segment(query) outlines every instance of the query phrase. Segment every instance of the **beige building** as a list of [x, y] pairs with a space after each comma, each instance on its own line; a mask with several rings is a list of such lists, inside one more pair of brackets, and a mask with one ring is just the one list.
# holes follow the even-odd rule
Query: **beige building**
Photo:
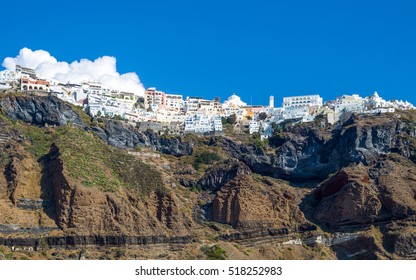
[[20, 90], [23, 91], [45, 91], [49, 92], [50, 88], [50, 84], [48, 81], [44, 80], [35, 79], [31, 78], [21, 78], [20, 81]]

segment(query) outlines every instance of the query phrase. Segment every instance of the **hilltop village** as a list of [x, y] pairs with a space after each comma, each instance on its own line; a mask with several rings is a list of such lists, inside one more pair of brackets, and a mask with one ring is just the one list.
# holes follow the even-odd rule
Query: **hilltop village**
[[22, 67], [18, 65], [15, 70], [5, 70], [0, 72], [0, 90], [14, 89], [22, 92], [54, 95], [63, 100], [83, 108], [87, 113], [94, 117], [110, 117], [124, 120], [134, 124], [142, 131], [150, 129], [163, 134], [181, 134], [185, 133], [208, 134], [223, 134], [223, 124], [228, 123], [232, 124], [234, 128], [250, 134], [259, 133], [262, 139], [267, 139], [273, 132], [272, 123], [279, 124], [286, 121], [297, 122], [312, 122], [318, 115], [323, 117], [331, 124], [348, 119], [352, 113], [363, 114], [375, 114], [393, 112], [397, 109], [404, 110], [416, 109], [410, 102], [393, 100], [387, 101], [380, 97], [376, 92], [372, 95], [364, 98], [356, 94], [350, 95], [344, 95], [324, 103], [322, 98], [318, 94], [284, 97], [281, 107], [275, 107], [274, 96], [269, 96], [269, 106], [255, 105], [249, 105], [238, 96], [234, 94], [222, 103], [219, 98], [209, 100], [199, 97], [184, 97], [179, 94], [169, 94], [151, 87], [146, 90], [143, 96], [106, 87], [96, 82], [84, 82], [79, 84], [69, 83], [64, 84], [50, 79], [42, 79], [38, 78], [34, 69]]

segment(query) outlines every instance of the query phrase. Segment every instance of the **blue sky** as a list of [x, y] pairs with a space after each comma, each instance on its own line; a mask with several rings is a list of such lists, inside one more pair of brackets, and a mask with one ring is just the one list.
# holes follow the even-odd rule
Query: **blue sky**
[[72, 61], [84, 58], [93, 59], [105, 55], [116, 56], [119, 73], [136, 71], [145, 87], [154, 86], [169, 93], [225, 99], [235, 91], [245, 102], [256, 104], [267, 104], [268, 96], [274, 94], [277, 105], [281, 105], [282, 96], [319, 93], [326, 101], [340, 95], [358, 93], [364, 97], [376, 91], [385, 98], [406, 99], [416, 104], [416, 1], [309, 1], [305, 0], [281, 1], [228, 1], [224, 0], [196, 1], [124, 1], [68, 1], [64, 4], [59, 1], [34, 1], [4, 1], [1, 5], [0, 28], [0, 61], [9, 56], [15, 57], [21, 48], [27, 47], [33, 50], [42, 49], [49, 52], [60, 61]]

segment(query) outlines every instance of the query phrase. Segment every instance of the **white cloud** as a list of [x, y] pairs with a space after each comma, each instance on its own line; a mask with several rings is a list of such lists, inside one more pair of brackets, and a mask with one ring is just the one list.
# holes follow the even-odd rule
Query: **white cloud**
[[49, 52], [42, 50], [33, 51], [27, 48], [23, 48], [15, 58], [9, 57], [4, 59], [2, 66], [9, 70], [14, 70], [17, 65], [34, 69], [39, 77], [44, 78], [51, 78], [64, 83], [70, 82], [73, 83], [80, 83], [86, 81], [92, 81], [99, 82], [108, 87], [124, 91], [132, 92], [138, 95], [144, 95], [144, 88], [137, 74], [133, 72], [122, 74], [118, 73], [116, 67], [116, 58], [109, 56], [100, 57], [92, 61], [87, 59], [83, 59], [71, 63], [63, 62], [58, 62], [56, 58], [50, 55]]
[[9, 57], [5, 58], [2, 65], [7, 69], [11, 70], [15, 70], [16, 65], [20, 65], [26, 67], [36, 69], [40, 64], [45, 63], [49, 63], [54, 64], [58, 61], [53, 57], [46, 51], [40, 50], [33, 51], [27, 48], [20, 49], [19, 55], [14, 58]]

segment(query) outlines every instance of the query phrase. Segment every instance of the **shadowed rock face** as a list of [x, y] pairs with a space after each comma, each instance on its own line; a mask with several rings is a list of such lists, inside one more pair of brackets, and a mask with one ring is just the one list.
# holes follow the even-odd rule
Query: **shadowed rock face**
[[167, 237], [163, 235], [141, 236], [106, 235], [89, 235], [85, 236], [79, 235], [67, 235], [63, 236], [48, 236], [42, 238], [42, 244], [40, 244], [40, 237], [0, 237], [0, 245], [9, 246], [26, 247], [34, 247], [42, 249], [41, 246], [47, 246], [68, 247], [68, 248], [86, 245], [95, 245], [104, 246], [108, 245], [113, 246], [141, 245], [162, 244], [177, 244], [190, 243], [193, 241], [191, 236], [183, 236]]
[[245, 175], [250, 175], [252, 174], [249, 168], [245, 164], [238, 160], [230, 159], [222, 163], [215, 165], [209, 168], [198, 182], [198, 183], [202, 188], [204, 190], [217, 191], [225, 184], [238, 176]]
[[374, 260], [378, 258], [376, 255], [380, 253], [380, 249], [376, 244], [374, 237], [360, 236], [358, 238], [337, 244], [333, 245], [333, 247], [339, 259], [371, 260]]
[[414, 157], [415, 153], [413, 142], [415, 133], [412, 125], [398, 118], [382, 115], [384, 116], [354, 116], [348, 121], [332, 130], [329, 138], [328, 132], [324, 133], [312, 125], [288, 127], [284, 140], [279, 147], [275, 148], [273, 152], [269, 152], [254, 146], [241, 144], [229, 138], [218, 139], [214, 144], [220, 146], [234, 157], [244, 162], [253, 172], [268, 176], [286, 179], [292, 181], [305, 181], [315, 179], [321, 180], [342, 168], [354, 163], [372, 164], [381, 156], [392, 152], [400, 154], [408, 158]]
[[26, 96], [16, 95], [18, 96], [9, 95], [1, 99], [1, 106], [7, 116], [12, 119], [21, 120], [25, 122], [40, 126], [51, 125], [57, 125], [55, 126], [65, 125], [70, 123], [77, 126], [84, 128], [86, 125], [75, 111], [73, 111], [71, 107], [57, 98], [52, 96]]
[[103, 129], [94, 126], [93, 131], [110, 145], [120, 148], [133, 148], [139, 146], [150, 147], [159, 152], [176, 156], [183, 156], [192, 154], [193, 149], [191, 143], [185, 142], [179, 137], [161, 137], [151, 130], [145, 132], [141, 132], [131, 126], [127, 126], [120, 122], [109, 120]]
[[408, 227], [403, 229], [397, 230], [385, 236], [383, 242], [387, 243], [385, 247], [391, 252], [393, 252], [401, 257], [409, 258], [414, 260], [416, 257], [416, 229], [413, 225], [413, 227]]

